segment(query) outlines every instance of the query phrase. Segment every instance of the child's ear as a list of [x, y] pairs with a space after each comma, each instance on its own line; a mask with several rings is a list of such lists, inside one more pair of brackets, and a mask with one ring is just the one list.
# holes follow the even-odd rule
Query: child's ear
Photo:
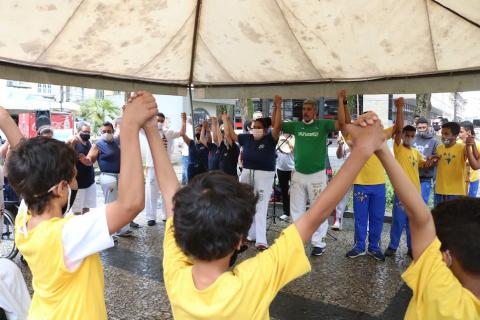
[[235, 249], [236, 250], [240, 250], [241, 247], [243, 242], [241, 238], [240, 241], [236, 244]]
[[443, 259], [445, 263], [446, 263], [449, 268], [452, 266], [452, 257], [449, 251], [450, 250], [446, 250], [442, 252]]

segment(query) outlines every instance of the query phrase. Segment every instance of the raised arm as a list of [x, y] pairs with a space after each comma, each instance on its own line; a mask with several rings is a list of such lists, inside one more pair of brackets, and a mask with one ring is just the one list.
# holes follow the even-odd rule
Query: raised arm
[[11, 148], [15, 147], [20, 141], [23, 137], [18, 127], [11, 116], [10, 115], [7, 110], [6, 110], [2, 107], [0, 107], [0, 128], [4, 133]]
[[407, 215], [409, 219], [412, 242], [412, 252], [414, 260], [418, 259], [424, 251], [436, 237], [435, 227], [431, 213], [418, 192], [411, 192], [416, 189], [413, 184], [404, 173], [402, 169], [389, 150], [385, 143], [382, 148], [376, 153], [386, 171], [395, 190], [395, 193], [406, 210]]
[[[155, 174], [157, 179], [163, 200], [167, 217], [168, 218], [173, 216], [173, 197], [180, 187], [180, 185], [169, 158], [161, 140], [160, 134], [156, 128], [156, 122], [152, 120], [147, 122], [144, 128], [153, 158]], [[185, 134], [185, 130], [183, 130], [186, 122], [186, 114], [182, 112], [182, 117], [183, 125], [181, 130]]]
[[189, 145], [191, 140], [187, 135], [186, 130], [186, 113], [183, 112], [181, 115], [182, 121], [182, 126], [180, 132], [181, 136], [186, 144]]
[[[106, 214], [108, 227], [111, 235], [117, 231], [134, 219], [141, 210], [143, 210], [145, 201], [144, 188], [144, 179], [139, 138], [139, 131], [148, 119], [154, 118], [157, 112], [157, 106], [154, 98], [150, 93], [144, 92], [139, 92], [137, 96], [130, 102], [125, 107], [122, 123], [122, 129], [120, 134], [120, 138], [122, 142], [120, 175], [118, 181], [118, 199], [112, 203], [106, 205]], [[159, 138], [157, 145], [163, 148], [163, 144]]]
[[272, 136], [274, 140], [274, 141], [278, 141], [280, 133], [282, 123], [281, 116], [281, 109], [282, 99], [280, 96], [276, 95], [274, 99], [274, 108], [275, 106], [274, 112], [273, 127], [272, 132]]
[[[346, 91], [347, 90], [344, 89], [337, 91], [338, 105], [337, 120], [335, 124], [337, 130], [340, 130], [343, 136], [347, 135], [345, 128], [346, 128], [346, 124], [350, 124], [351, 121], [347, 121], [346, 118], [346, 114], [348, 113], [347, 108], [344, 102], [346, 98]], [[350, 118], [350, 115], [347, 116]]]
[[201, 131], [200, 136], [200, 140], [199, 140], [203, 145], [207, 147], [209, 139], [209, 134], [208, 123], [205, 119], [203, 122]]
[[402, 133], [404, 121], [404, 115], [403, 111], [404, 105], [404, 98], [402, 97], [398, 97], [400, 98], [395, 99], [396, 113], [396, 120], [394, 128], [394, 141], [396, 145], [400, 145], [401, 143], [402, 137]]
[[299, 233], [304, 243], [308, 242], [312, 235], [322, 222], [323, 223], [328, 218], [335, 207], [350, 187], [365, 163], [370, 157], [374, 151], [381, 147], [384, 140], [383, 130], [379, 121], [374, 121], [373, 118], [378, 118], [372, 113], [368, 113], [362, 119], [371, 125], [363, 127], [350, 124], [346, 125], [346, 129], [352, 138], [353, 144], [351, 155], [345, 162], [342, 167], [323, 192], [319, 196], [315, 202], [307, 212], [299, 219], [295, 223]]
[[218, 146], [219, 146], [222, 140], [222, 136], [220, 131], [220, 127], [218, 121], [216, 117], [211, 117], [212, 125], [211, 131], [212, 133], [212, 137], [213, 143], [214, 143]]
[[238, 140], [238, 137], [233, 128], [233, 126], [227, 114], [222, 114], [222, 118], [224, 125], [224, 129], [225, 137], [227, 140], [230, 145]]
[[343, 159], [344, 155], [344, 144], [345, 142], [343, 137], [339, 137], [337, 140], [338, 146], [336, 151], [336, 155], [337, 159]]

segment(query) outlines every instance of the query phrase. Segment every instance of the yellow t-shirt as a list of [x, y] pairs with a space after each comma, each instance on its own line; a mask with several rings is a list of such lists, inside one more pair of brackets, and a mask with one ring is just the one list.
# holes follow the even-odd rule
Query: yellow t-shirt
[[407, 270], [403, 273], [402, 278], [413, 291], [413, 295], [411, 299], [405, 315], [405, 320], [422, 319], [428, 320], [433, 319], [437, 320], [446, 319], [471, 320], [480, 319], [480, 300], [471, 292], [463, 286], [451, 271], [443, 260], [440, 248], [441, 244], [437, 237], [423, 253], [419, 259], [411, 264]]
[[62, 319], [76, 320], [107, 319], [107, 315], [104, 298], [104, 278], [102, 265], [98, 254], [87, 256], [75, 271], [70, 272], [65, 265], [63, 253], [62, 230], [65, 223], [69, 218], [53, 218], [42, 222], [31, 230], [25, 236], [23, 226], [31, 217], [26, 211], [20, 211], [16, 219], [15, 240], [17, 247], [25, 259], [32, 273], [32, 283], [34, 292], [29, 312], [29, 320]]
[[417, 189], [418, 193], [420, 190], [419, 167], [422, 167], [425, 162], [424, 158], [418, 150], [414, 148], [407, 148], [402, 144], [398, 145], [394, 142], [394, 151], [395, 159], [397, 160], [407, 176]]
[[[376, 155], [372, 155], [366, 163], [354, 181], [354, 184], [365, 185], [376, 185], [385, 183], [385, 172], [383, 166], [379, 160]], [[393, 133], [394, 127], [391, 127], [384, 130], [390, 139]]]
[[270, 304], [280, 289], [290, 281], [312, 270], [309, 261], [306, 256], [303, 243], [294, 224], [286, 228], [270, 248], [239, 264], [231, 271], [224, 272], [214, 283], [204, 290], [200, 290], [195, 287], [192, 276], [192, 261], [180, 250], [175, 241], [174, 236], [173, 219], [168, 219], [165, 229], [163, 266], [165, 284], [175, 319], [269, 319], [269, 310]]
[[[470, 171], [469, 170], [470, 175], [469, 176], [469, 180], [470, 182], [474, 182], [478, 180], [480, 178], [478, 170], [474, 170], [469, 167]], [[480, 143], [477, 143], [477, 150], [479, 150], [480, 152]]]
[[457, 143], [447, 149], [444, 144], [441, 144], [436, 148], [436, 154], [442, 157], [438, 162], [437, 167], [436, 193], [443, 195], [459, 195], [466, 196], [466, 167], [465, 144]]
[[370, 185], [385, 184], [385, 172], [383, 167], [380, 161], [376, 155], [372, 155], [369, 159], [365, 164], [356, 178], [353, 184], [366, 185]]

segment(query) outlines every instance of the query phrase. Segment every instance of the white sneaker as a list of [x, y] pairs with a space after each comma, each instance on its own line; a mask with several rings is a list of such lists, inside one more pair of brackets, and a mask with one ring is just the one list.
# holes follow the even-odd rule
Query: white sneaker
[[289, 219], [289, 216], [288, 216], [284, 214], [278, 218], [281, 220], [286, 221], [290, 220]]
[[332, 225], [331, 229], [337, 231], [338, 231], [342, 230], [342, 226], [340, 222], [338, 220]]

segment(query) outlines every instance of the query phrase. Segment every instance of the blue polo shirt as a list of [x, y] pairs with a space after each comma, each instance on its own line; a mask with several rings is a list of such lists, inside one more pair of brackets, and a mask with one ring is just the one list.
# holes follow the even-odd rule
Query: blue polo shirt
[[247, 169], [267, 171], [275, 171], [275, 154], [276, 142], [273, 138], [271, 132], [268, 132], [262, 139], [255, 141], [252, 134], [242, 134], [238, 135], [238, 139], [239, 143], [243, 148], [242, 158], [243, 160], [243, 167]]

